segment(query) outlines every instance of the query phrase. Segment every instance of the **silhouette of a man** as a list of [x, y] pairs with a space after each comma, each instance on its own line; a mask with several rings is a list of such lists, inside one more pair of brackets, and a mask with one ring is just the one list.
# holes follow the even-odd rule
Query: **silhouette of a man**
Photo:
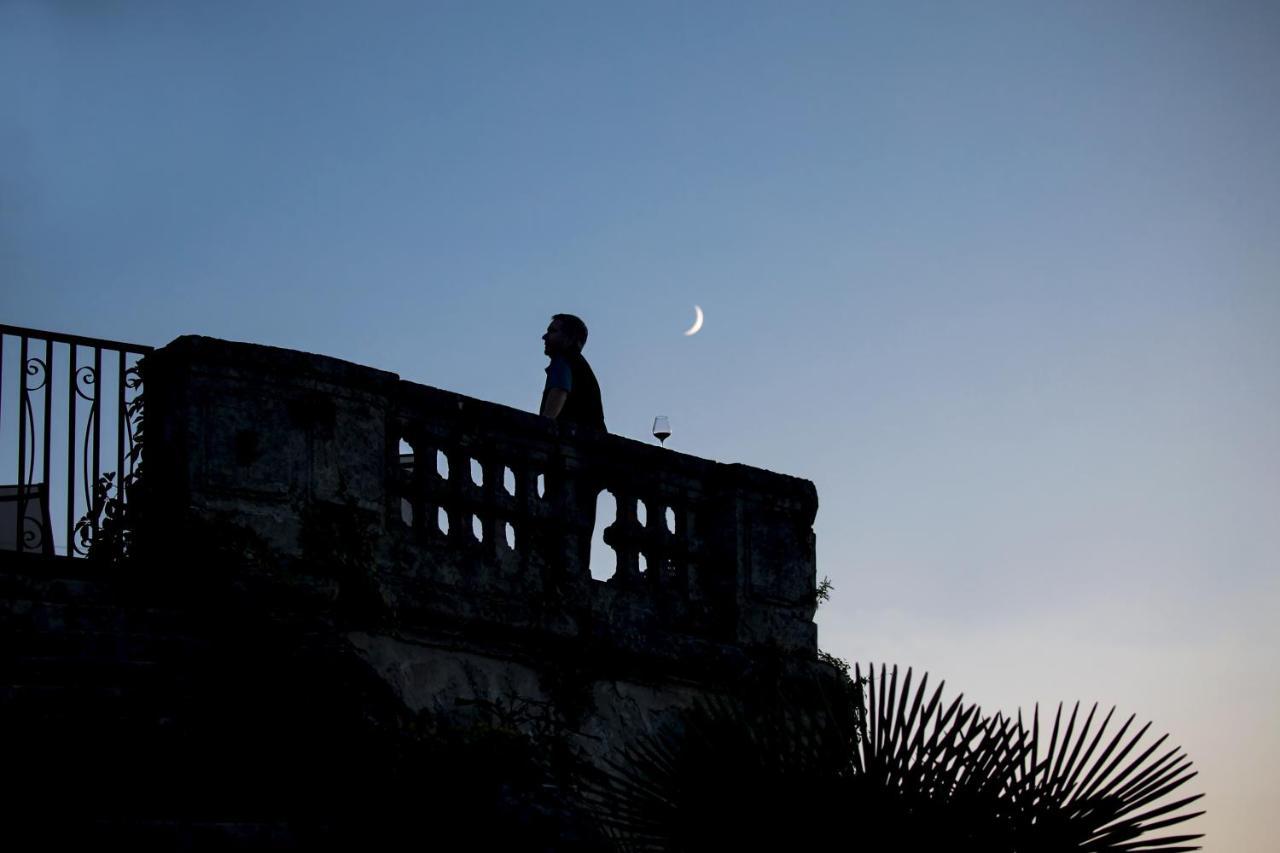
[[587, 327], [581, 319], [571, 314], [555, 314], [543, 336], [545, 354], [550, 357], [539, 414], [561, 423], [567, 423], [602, 431], [606, 431], [599, 384], [590, 366], [582, 354], [588, 335]]
[[[539, 414], [561, 423], [605, 431], [600, 389], [595, 375], [581, 352], [587, 340], [588, 330], [582, 319], [570, 314], [555, 314], [543, 336], [545, 354], [550, 357]], [[579, 526], [570, 527], [570, 537], [578, 542], [575, 547], [584, 573], [589, 573], [591, 541], [595, 524], [597, 495], [601, 489], [587, 470], [579, 473], [575, 488], [568, 494], [566, 508]]]

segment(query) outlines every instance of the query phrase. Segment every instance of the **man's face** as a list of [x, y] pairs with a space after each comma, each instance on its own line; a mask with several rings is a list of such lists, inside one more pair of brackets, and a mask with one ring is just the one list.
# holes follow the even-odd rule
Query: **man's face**
[[552, 320], [546, 332], [542, 337], [544, 344], [544, 353], [549, 356], [568, 352], [573, 349], [572, 342], [564, 330], [561, 320]]

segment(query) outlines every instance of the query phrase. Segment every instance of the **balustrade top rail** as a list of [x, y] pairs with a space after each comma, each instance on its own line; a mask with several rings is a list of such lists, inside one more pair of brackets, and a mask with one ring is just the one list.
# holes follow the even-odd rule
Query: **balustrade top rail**
[[116, 351], [120, 350], [144, 355], [153, 351], [154, 347], [150, 346], [70, 334], [46, 331], [0, 323], [0, 334], [16, 337], [25, 337], [51, 341], [55, 343], [72, 344], [91, 348], [95, 347]]
[[0, 549], [86, 556], [99, 526], [94, 504], [101, 504], [103, 476], [110, 475], [110, 497], [126, 500], [125, 484], [137, 468], [141, 448], [135, 444], [142, 384], [139, 361], [154, 349], [149, 346], [0, 324]]

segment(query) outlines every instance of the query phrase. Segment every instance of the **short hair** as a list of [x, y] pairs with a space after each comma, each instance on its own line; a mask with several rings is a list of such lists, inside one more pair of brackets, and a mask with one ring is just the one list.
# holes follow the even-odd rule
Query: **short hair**
[[553, 321], [559, 321], [565, 331], [572, 340], [577, 343], [579, 350], [584, 347], [588, 337], [588, 329], [583, 320], [573, 314], [562, 313], [551, 316]]

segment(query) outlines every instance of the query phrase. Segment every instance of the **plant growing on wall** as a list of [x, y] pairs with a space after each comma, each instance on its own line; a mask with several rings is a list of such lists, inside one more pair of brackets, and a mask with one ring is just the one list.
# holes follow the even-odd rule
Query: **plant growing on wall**
[[[131, 442], [127, 458], [129, 466], [126, 472], [109, 472], [102, 474], [94, 485], [92, 503], [87, 512], [76, 524], [73, 535], [80, 540], [80, 551], [93, 560], [117, 564], [129, 557], [132, 552], [142, 510], [142, 501], [144, 426], [144, 393], [140, 392], [126, 404], [125, 411]], [[138, 388], [142, 388], [145, 358], [136, 367]]]

